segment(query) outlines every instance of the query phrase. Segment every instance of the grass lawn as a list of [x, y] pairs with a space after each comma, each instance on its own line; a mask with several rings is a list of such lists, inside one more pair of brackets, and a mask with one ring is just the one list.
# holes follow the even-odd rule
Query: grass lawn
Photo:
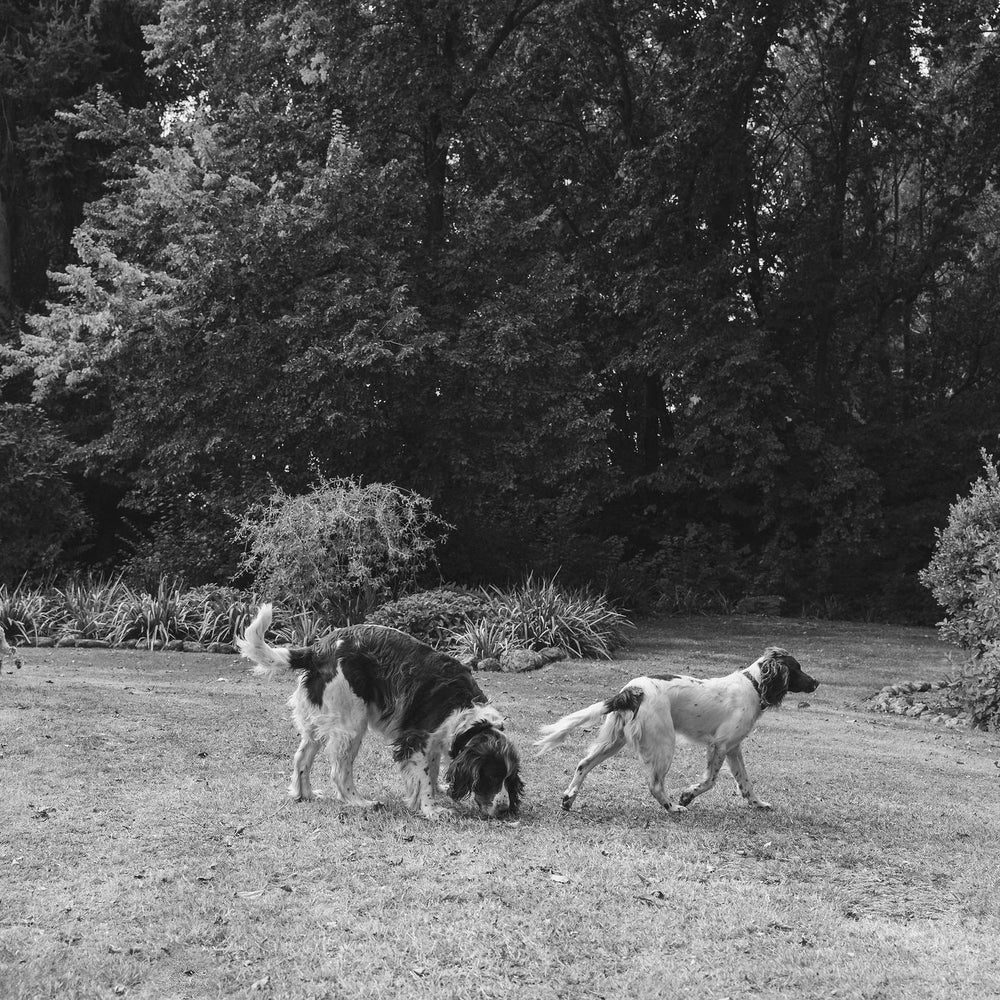
[[[4, 1000], [50, 997], [206, 998], [621, 997], [972, 998], [1000, 996], [1000, 769], [1000, 737], [863, 711], [858, 701], [890, 681], [939, 678], [951, 669], [933, 631], [780, 619], [669, 619], [640, 628], [633, 647], [615, 662], [565, 661], [528, 675], [484, 674], [480, 683], [511, 720], [508, 728], [522, 749], [527, 795], [519, 825], [461, 817], [431, 824], [405, 812], [389, 750], [374, 737], [363, 746], [356, 770], [360, 792], [388, 800], [380, 811], [358, 815], [330, 801], [292, 805], [284, 793], [296, 740], [285, 704], [292, 683], [254, 679], [234, 656], [89, 650], [23, 650], [24, 669], [0, 676], [0, 992]], [[803, 708], [794, 694], [744, 744], [748, 770], [774, 811], [756, 812], [742, 802], [728, 773], [683, 816], [667, 815], [648, 794], [636, 761], [627, 751], [593, 771], [572, 813], [561, 812], [560, 795], [590, 735], [582, 733], [539, 760], [529, 748], [539, 725], [610, 692], [638, 673], [672, 671], [708, 676], [746, 665], [770, 642], [786, 646], [822, 685]], [[702, 769], [701, 751], [681, 748], [668, 785], [675, 792]]]

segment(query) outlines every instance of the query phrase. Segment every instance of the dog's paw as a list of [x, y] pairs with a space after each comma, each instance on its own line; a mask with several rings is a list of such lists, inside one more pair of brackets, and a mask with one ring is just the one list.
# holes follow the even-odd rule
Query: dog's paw
[[373, 810], [381, 808], [383, 805], [382, 801], [365, 799], [358, 797], [343, 800], [344, 804], [352, 808]]
[[431, 821], [436, 821], [454, 816], [454, 812], [449, 807], [434, 805], [425, 805], [420, 810], [420, 815], [424, 818]]
[[696, 796], [693, 793], [686, 791], [681, 793], [678, 800], [681, 807], [686, 807], [693, 801]]
[[771, 810], [773, 807], [771, 803], [760, 799], [754, 799], [756, 800], [751, 800], [750, 805], [756, 809], [765, 810]]
[[685, 805], [668, 802], [663, 806], [669, 813], [685, 813], [688, 811]]
[[561, 802], [561, 806], [564, 811], [569, 811], [574, 803], [576, 796], [571, 794], [563, 794]]

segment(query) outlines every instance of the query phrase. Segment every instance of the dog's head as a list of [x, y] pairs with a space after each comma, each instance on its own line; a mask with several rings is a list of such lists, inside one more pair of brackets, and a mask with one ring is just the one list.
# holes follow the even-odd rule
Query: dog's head
[[820, 683], [805, 673], [796, 659], [785, 650], [778, 647], [769, 647], [756, 662], [760, 677], [760, 703], [767, 707], [777, 707], [788, 692], [801, 693], [814, 692]]
[[[451, 797], [457, 801], [470, 795], [480, 813], [491, 817], [506, 813], [514, 817], [518, 814], [524, 786], [519, 773], [519, 757], [512, 743], [494, 722], [482, 719], [456, 736], [450, 751], [451, 761], [446, 776]], [[506, 793], [506, 806], [502, 806], [502, 795]]]

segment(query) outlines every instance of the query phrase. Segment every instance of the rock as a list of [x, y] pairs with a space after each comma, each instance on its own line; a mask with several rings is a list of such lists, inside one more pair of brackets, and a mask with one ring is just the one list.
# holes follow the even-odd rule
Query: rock
[[184, 641], [182, 644], [182, 651], [194, 653], [205, 652], [205, 648], [201, 643], [193, 641]]
[[558, 647], [546, 647], [537, 653], [542, 659], [544, 664], [559, 661], [566, 658], [566, 654], [564, 650]]
[[545, 660], [535, 651], [524, 649], [515, 649], [503, 653], [500, 658], [500, 669], [504, 672], [526, 672], [538, 669], [545, 665]]
[[183, 651], [185, 643], [181, 640], [170, 640], [164, 644], [163, 649], [167, 651]]
[[236, 650], [233, 644], [221, 642], [212, 642], [207, 646], [207, 651], [213, 653], [234, 653]]
[[748, 596], [739, 601], [735, 609], [738, 614], [773, 616], [780, 616], [785, 599], [778, 595], [761, 595], [759, 596]]
[[926, 703], [919, 702], [915, 703], [906, 710], [906, 715], [914, 717], [918, 717], [927, 711], [928, 707]]
[[43, 637], [36, 637], [33, 643], [34, 646], [38, 648], [53, 648], [56, 644], [56, 640], [52, 637], [45, 636]]
[[76, 639], [76, 646], [79, 648], [110, 648], [111, 644], [109, 641], [85, 638]]
[[66, 648], [75, 647], [77, 644], [77, 638], [74, 636], [62, 636], [56, 641], [55, 646], [58, 648]]
[[500, 660], [495, 658], [486, 658], [478, 661], [478, 670], [490, 672], [498, 672], [502, 670]]

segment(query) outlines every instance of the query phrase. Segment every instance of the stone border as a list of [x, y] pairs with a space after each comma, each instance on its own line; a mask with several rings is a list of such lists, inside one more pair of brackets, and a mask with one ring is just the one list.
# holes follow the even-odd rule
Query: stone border
[[959, 687], [959, 681], [950, 679], [931, 682], [907, 682], [885, 686], [864, 704], [871, 711], [923, 719], [952, 728], [969, 726], [969, 715], [951, 693]]
[[105, 640], [90, 639], [67, 635], [58, 638], [48, 637], [40, 637], [22, 644], [18, 648], [81, 648], [104, 649], [121, 649], [145, 651], [171, 651], [233, 654], [237, 652], [235, 644], [216, 642], [205, 644], [191, 641], [173, 640], [166, 642], [157, 639], [151, 643], [146, 640], [130, 640], [120, 643], [115, 643]]

